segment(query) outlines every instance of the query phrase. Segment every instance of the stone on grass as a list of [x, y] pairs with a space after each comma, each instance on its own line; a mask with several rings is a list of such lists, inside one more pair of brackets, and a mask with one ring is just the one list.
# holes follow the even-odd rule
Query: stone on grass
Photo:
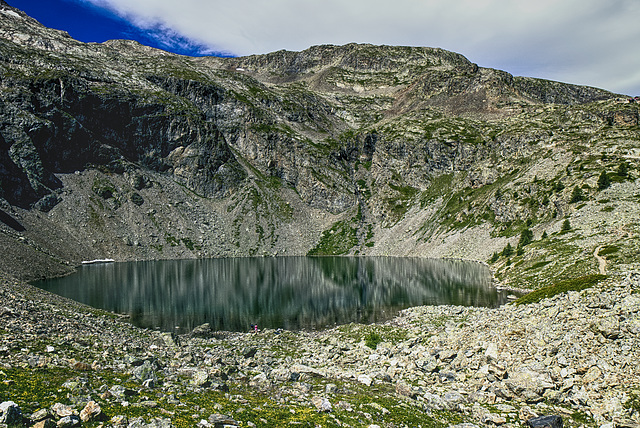
[[45, 419], [35, 423], [32, 427], [33, 428], [56, 428], [57, 424], [51, 419]]
[[80, 418], [83, 422], [87, 422], [91, 420], [94, 420], [100, 417], [102, 413], [101, 407], [94, 401], [89, 401], [80, 413]]
[[370, 386], [372, 382], [372, 378], [370, 376], [363, 374], [364, 375], [359, 375], [357, 380], [361, 383], [367, 385], [365, 386]]
[[51, 408], [54, 413], [60, 418], [63, 418], [67, 416], [73, 415], [75, 412], [73, 408], [69, 406], [65, 405], [61, 403], [55, 403]]
[[331, 412], [332, 410], [332, 405], [327, 399], [323, 397], [318, 397], [316, 396], [311, 398], [311, 401], [318, 411], [323, 412]]
[[526, 421], [526, 426], [530, 428], [563, 428], [563, 421], [561, 417], [557, 415], [550, 415], [548, 416], [542, 416], [535, 418], [530, 419]]
[[57, 427], [60, 428], [69, 428], [78, 426], [82, 425], [79, 417], [75, 415], [70, 415], [62, 418], [57, 422]]

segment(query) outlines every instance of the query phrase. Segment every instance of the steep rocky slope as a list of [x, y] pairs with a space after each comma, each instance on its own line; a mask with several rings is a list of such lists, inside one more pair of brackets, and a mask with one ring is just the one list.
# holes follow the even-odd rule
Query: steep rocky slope
[[[24, 279], [64, 273], [81, 260], [94, 258], [141, 259], [253, 255], [336, 254], [413, 255], [490, 260], [500, 281], [525, 288], [599, 271], [595, 254], [607, 257], [606, 270], [633, 268], [639, 248], [634, 236], [638, 231], [638, 106], [625, 98], [599, 89], [521, 77], [475, 65], [462, 56], [439, 49], [361, 45], [317, 46], [302, 52], [282, 52], [242, 58], [193, 58], [178, 56], [122, 40], [86, 45], [59, 31], [48, 29], [0, 0], [0, 216], [0, 269]], [[597, 182], [607, 172], [609, 186]]]

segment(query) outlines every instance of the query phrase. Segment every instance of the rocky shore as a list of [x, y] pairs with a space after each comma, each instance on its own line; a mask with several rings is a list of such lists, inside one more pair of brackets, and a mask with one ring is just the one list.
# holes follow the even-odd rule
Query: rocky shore
[[138, 329], [118, 315], [99, 311], [6, 278], [0, 284], [0, 425], [52, 426], [174, 427], [189, 426], [212, 427], [335, 426], [364, 427], [491, 426], [518, 427], [537, 416], [553, 416], [567, 427], [640, 427], [640, 273], [610, 278], [591, 289], [561, 294], [529, 305], [508, 305], [495, 309], [446, 306], [408, 308], [386, 324], [370, 325], [351, 324], [324, 331], [287, 331], [265, 330], [255, 333], [215, 332], [206, 325], [181, 335]]

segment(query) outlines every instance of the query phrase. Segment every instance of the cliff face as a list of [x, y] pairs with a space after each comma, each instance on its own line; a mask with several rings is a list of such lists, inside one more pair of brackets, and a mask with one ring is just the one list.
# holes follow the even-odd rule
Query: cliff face
[[[638, 145], [638, 106], [621, 103], [618, 96], [599, 89], [519, 77], [475, 65], [462, 56], [439, 49], [361, 45], [317, 46], [302, 52], [281, 52], [241, 58], [192, 58], [177, 56], [123, 40], [94, 44], [79, 43], [62, 32], [45, 28], [22, 12], [0, 3], [0, 196], [2, 203], [3, 269], [25, 277], [55, 273], [53, 267], [22, 269], [25, 260], [36, 266], [73, 264], [85, 258], [135, 259], [247, 255], [348, 254], [449, 256], [486, 260], [509, 243], [516, 246], [521, 231], [533, 229], [536, 238], [558, 232], [563, 218], [583, 209], [570, 200], [573, 187], [583, 188], [588, 213], [571, 220], [585, 231], [553, 235], [554, 242], [539, 241], [535, 250], [495, 261], [494, 267], [507, 280], [532, 267], [532, 281], [542, 275], [571, 275], [592, 269], [588, 257], [571, 255], [606, 241], [604, 230], [586, 233], [623, 205], [626, 213], [615, 225], [619, 228], [636, 228], [630, 218], [638, 204], [625, 202], [633, 193]], [[627, 175], [618, 175], [607, 198], [601, 197], [595, 181], [602, 170], [612, 173], [625, 162]], [[619, 252], [621, 266], [630, 263], [632, 250]], [[597, 200], [611, 200], [611, 211], [599, 210]], [[624, 236], [618, 247], [628, 248]]]

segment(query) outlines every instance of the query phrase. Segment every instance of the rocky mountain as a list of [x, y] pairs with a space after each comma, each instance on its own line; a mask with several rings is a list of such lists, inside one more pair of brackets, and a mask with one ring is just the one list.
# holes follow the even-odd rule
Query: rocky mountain
[[122, 40], [86, 44], [46, 27], [0, 0], [0, 271], [25, 279], [66, 273], [81, 260], [107, 258], [119, 260], [264, 255], [341, 254], [450, 257], [489, 261], [499, 280], [512, 286], [533, 287], [602, 270], [637, 269], [640, 190], [637, 183], [640, 136], [638, 103], [600, 89], [510, 75], [502, 71], [479, 67], [460, 55], [439, 49], [364, 45], [316, 46], [301, 52], [283, 51], [241, 58], [183, 57]]

